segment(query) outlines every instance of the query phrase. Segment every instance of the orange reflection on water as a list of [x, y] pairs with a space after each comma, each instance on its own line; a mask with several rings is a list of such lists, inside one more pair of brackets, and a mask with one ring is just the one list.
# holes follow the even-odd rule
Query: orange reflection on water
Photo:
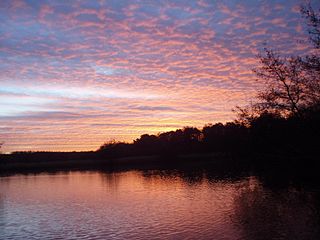
[[[42, 239], [47, 238], [112, 239], [255, 239], [262, 235], [276, 237], [286, 234], [295, 234], [299, 236], [300, 232], [312, 237], [315, 232], [311, 224], [318, 218], [309, 212], [308, 202], [301, 201], [301, 196], [307, 194], [303, 192], [298, 194], [287, 189], [280, 194], [264, 188], [255, 177], [245, 178], [235, 180], [219, 178], [208, 176], [204, 173], [191, 173], [171, 171], [149, 171], [143, 172], [132, 171], [119, 173], [89, 172], [78, 172], [4, 177], [0, 177], [0, 228], [2, 236], [15, 239], [28, 238]], [[299, 221], [287, 221], [299, 211]], [[278, 211], [285, 207], [286, 211]], [[286, 226], [285, 222], [291, 224]]]

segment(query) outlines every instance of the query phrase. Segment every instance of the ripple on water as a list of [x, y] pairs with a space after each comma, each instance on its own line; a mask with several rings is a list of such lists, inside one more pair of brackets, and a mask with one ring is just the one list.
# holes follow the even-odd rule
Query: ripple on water
[[170, 172], [142, 172], [131, 171], [122, 173], [82, 172], [61, 173], [54, 175], [45, 174], [28, 176], [16, 176], [0, 178], [0, 239], [135, 239], [319, 239], [319, 211], [318, 200], [319, 192], [288, 188], [276, 189], [267, 188], [255, 177], [234, 180], [230, 179], [215, 179], [203, 173], [190, 174], [176, 171]]

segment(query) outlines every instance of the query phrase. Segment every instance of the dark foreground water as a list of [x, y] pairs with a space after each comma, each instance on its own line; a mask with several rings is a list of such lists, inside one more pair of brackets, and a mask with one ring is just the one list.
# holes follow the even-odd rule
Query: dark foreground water
[[275, 187], [266, 185], [255, 176], [232, 178], [210, 176], [208, 173], [202, 172], [193, 173], [172, 171], [130, 171], [119, 173], [89, 172], [76, 172], [52, 174], [24, 175], [18, 175], [0, 178], [0, 239], [320, 239], [319, 228], [319, 192], [316, 188], [297, 187], [287, 184]]

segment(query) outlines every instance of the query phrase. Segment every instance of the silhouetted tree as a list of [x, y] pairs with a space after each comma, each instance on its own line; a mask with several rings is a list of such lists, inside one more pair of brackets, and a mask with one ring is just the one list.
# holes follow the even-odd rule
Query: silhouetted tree
[[320, 9], [316, 13], [309, 3], [301, 8], [301, 11], [304, 17], [306, 18], [309, 29], [308, 33], [309, 31], [310, 40], [314, 47], [314, 51], [307, 56], [303, 60], [304, 67], [307, 72], [308, 70], [308, 77], [307, 82], [310, 90], [310, 94], [313, 98], [314, 106], [320, 106], [320, 78], [319, 80], [320, 72], [320, 57], [319, 53], [320, 47]]
[[260, 60], [261, 66], [254, 70], [260, 80], [264, 80], [265, 88], [258, 93], [258, 101], [255, 105], [257, 110], [268, 111], [281, 114], [285, 116], [291, 115], [300, 116], [303, 108], [307, 107], [310, 103], [310, 98], [308, 95], [308, 85], [306, 81], [307, 77], [307, 73], [305, 70], [300, 57], [291, 57], [289, 58], [281, 57], [270, 50], [265, 49], [265, 55], [260, 55]]
[[310, 37], [310, 39], [315, 48], [320, 48], [320, 11], [316, 12], [314, 10], [312, 7], [310, 2], [305, 5], [301, 7], [301, 11], [302, 15], [306, 18], [309, 29], [308, 30]]
[[237, 151], [238, 152], [243, 150], [247, 147], [243, 146], [247, 143], [248, 135], [248, 129], [247, 127], [236, 122], [229, 122], [225, 124], [219, 123], [212, 125], [206, 125], [202, 130], [203, 138], [203, 142], [207, 151], [212, 152], [233, 152]]
[[287, 57], [281, 56], [272, 50], [266, 48], [264, 53], [259, 55], [260, 66], [254, 69], [254, 71], [258, 77], [258, 81], [262, 82], [263, 88], [258, 92], [256, 101], [246, 108], [237, 108], [238, 116], [238, 122], [248, 126], [256, 118], [261, 114], [266, 112], [287, 117], [301, 117], [312, 108], [319, 110], [320, 100], [320, 57], [319, 53], [320, 43], [320, 22], [319, 13], [314, 11], [310, 4], [301, 8], [301, 13], [306, 17], [309, 28], [310, 39], [314, 47], [313, 52], [302, 56], [295, 56]]
[[144, 134], [131, 144], [112, 142], [104, 144], [99, 150], [109, 156], [114, 157], [129, 155], [169, 155], [202, 152], [225, 152], [232, 153], [247, 152], [288, 153], [317, 153], [317, 143], [311, 139], [319, 136], [320, 128], [320, 57], [319, 53], [320, 45], [320, 14], [315, 11], [308, 5], [300, 10], [308, 22], [310, 38], [314, 48], [312, 53], [302, 56], [284, 57], [267, 48], [259, 57], [260, 65], [254, 71], [265, 87], [257, 93], [257, 101], [251, 104], [246, 108], [237, 108], [238, 116], [237, 120], [225, 124], [219, 123], [204, 126], [202, 130], [192, 127], [188, 127], [155, 135]]
[[139, 139], [134, 140], [133, 145], [134, 145], [135, 153], [138, 154], [143, 155], [154, 154], [158, 151], [159, 145], [158, 143], [159, 141], [158, 137], [156, 135], [142, 134]]
[[131, 149], [131, 145], [128, 143], [122, 142], [118, 142], [114, 140], [112, 140], [108, 142], [103, 144], [97, 151], [107, 156], [108, 157], [112, 157], [127, 156], [132, 155]]

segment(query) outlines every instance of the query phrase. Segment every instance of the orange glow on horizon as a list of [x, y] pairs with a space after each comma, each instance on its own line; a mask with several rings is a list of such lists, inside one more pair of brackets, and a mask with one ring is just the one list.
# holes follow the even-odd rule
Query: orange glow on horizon
[[21, 151], [80, 151], [95, 150], [103, 143], [112, 139], [129, 142], [144, 134], [155, 134], [190, 126], [202, 128], [205, 124], [232, 121], [236, 117], [231, 110], [236, 106], [242, 106], [250, 102], [259, 87], [251, 70], [257, 63], [256, 55], [266, 46], [276, 46], [281, 53], [292, 54], [309, 51], [303, 43], [307, 39], [299, 11], [300, 1], [296, 0], [279, 4], [266, 1], [258, 4], [247, 1], [167, 1], [123, 1], [118, 4], [106, 1], [90, 1], [90, 3], [67, 1], [59, 3], [54, 2], [4, 1], [0, 3], [1, 26], [0, 52], [0, 142], [5, 142], [0, 151], [4, 152]]

